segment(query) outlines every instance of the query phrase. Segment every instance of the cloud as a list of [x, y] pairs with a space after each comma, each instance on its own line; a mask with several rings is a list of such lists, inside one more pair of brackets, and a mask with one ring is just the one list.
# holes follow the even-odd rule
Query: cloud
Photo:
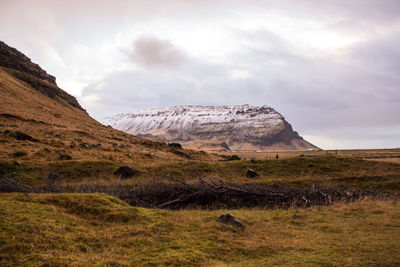
[[236, 104], [270, 105], [282, 113], [300, 133], [332, 146], [337, 146], [341, 141], [349, 147], [359, 137], [359, 146], [372, 144], [394, 144], [399, 123], [400, 103], [400, 55], [397, 47], [400, 42], [400, 2], [396, 0], [311, 0], [219, 1], [173, 0], [163, 3], [155, 0], [113, 1], [99, 0], [94, 4], [90, 2], [41, 0], [34, 3], [27, 0], [3, 0], [0, 12], [0, 39], [19, 49], [56, 76], [60, 86], [78, 96], [83, 106], [98, 119], [121, 112], [129, 112], [143, 108], [187, 104], [219, 105]]
[[148, 68], [157, 67], [175, 67], [181, 65], [185, 60], [185, 56], [183, 52], [179, 50], [170, 42], [165, 40], [161, 40], [151, 36], [142, 36], [135, 41], [133, 45], [133, 50], [130, 54], [130, 59], [138, 64]]

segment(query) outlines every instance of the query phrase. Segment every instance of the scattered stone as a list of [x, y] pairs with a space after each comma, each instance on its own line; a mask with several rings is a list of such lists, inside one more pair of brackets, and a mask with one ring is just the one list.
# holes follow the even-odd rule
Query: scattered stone
[[62, 160], [71, 160], [72, 158], [70, 155], [66, 154], [59, 153], [59, 159]]
[[57, 173], [51, 173], [48, 175], [48, 179], [53, 181], [58, 180], [61, 178], [59, 174]]
[[82, 143], [79, 145], [83, 148], [88, 149], [90, 148], [90, 145], [87, 143]]
[[241, 159], [240, 157], [236, 155], [232, 155], [232, 156], [227, 158], [228, 161], [238, 160], [242, 160]]
[[17, 151], [13, 153], [12, 156], [15, 157], [22, 157], [27, 155], [27, 153], [23, 151]]
[[112, 145], [115, 149], [118, 145], [116, 143], [112, 143]]
[[95, 147], [101, 147], [103, 145], [101, 143], [99, 143], [91, 146]]
[[23, 140], [34, 141], [34, 138], [27, 134], [17, 131], [16, 131], [14, 136], [16, 136], [14, 137], [18, 140]]
[[126, 149], [127, 146], [123, 144], [122, 144], [118, 147], [125, 149]]
[[121, 178], [125, 179], [133, 176], [134, 174], [135, 176], [136, 171], [134, 170], [129, 166], [121, 166], [123, 167], [119, 167], [114, 173], [114, 175], [119, 176]]
[[50, 149], [46, 148], [44, 148], [44, 151], [48, 153], [52, 152], [51, 151]]
[[170, 148], [181, 149], [182, 149], [182, 145], [179, 143], [168, 143], [168, 145]]
[[59, 118], [61, 118], [61, 114], [54, 114], [54, 117]]
[[21, 166], [21, 162], [17, 161], [14, 161], [13, 165], [14, 163], [14, 166]]
[[75, 138], [74, 140], [77, 142], [81, 143], [82, 142], [83, 142], [82, 138]]
[[246, 177], [251, 178], [259, 177], [260, 175], [255, 171], [249, 168], [248, 169], [246, 175]]
[[229, 214], [223, 214], [218, 217], [218, 221], [222, 223], [228, 224], [232, 224], [233, 225], [241, 228], [244, 229], [245, 227], [242, 222], [234, 217], [233, 215]]

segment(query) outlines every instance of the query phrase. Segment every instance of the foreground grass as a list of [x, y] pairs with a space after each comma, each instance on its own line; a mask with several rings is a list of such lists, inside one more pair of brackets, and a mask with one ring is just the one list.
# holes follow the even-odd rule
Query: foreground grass
[[0, 195], [0, 265], [78, 265], [82, 266], [95, 265], [117, 266], [122, 265], [205, 265], [232, 266], [287, 265], [400, 265], [400, 202], [367, 199], [348, 204], [340, 203], [330, 206], [307, 209], [271, 210], [229, 210], [247, 226], [244, 231], [229, 225], [220, 224], [216, 220], [218, 216], [226, 211], [185, 210], [181, 211], [152, 210], [133, 207], [113, 197], [102, 194], [25, 194], [13, 193]]

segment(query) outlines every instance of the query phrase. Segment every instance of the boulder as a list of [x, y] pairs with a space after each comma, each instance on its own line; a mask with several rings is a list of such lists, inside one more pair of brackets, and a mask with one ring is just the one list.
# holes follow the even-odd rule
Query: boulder
[[18, 131], [16, 131], [15, 134], [15, 138], [18, 140], [23, 140], [34, 141], [35, 139], [29, 135]]
[[241, 158], [240, 157], [236, 155], [233, 155], [229, 157], [225, 160], [232, 161], [237, 160], [241, 160]]
[[170, 143], [167, 145], [171, 148], [180, 149], [182, 149], [182, 145], [179, 143]]
[[241, 228], [244, 229], [245, 227], [242, 222], [234, 217], [233, 215], [229, 214], [223, 214], [218, 217], [218, 221], [222, 223], [228, 224], [232, 224], [233, 225]]
[[14, 161], [13, 165], [14, 163], [14, 166], [21, 166], [21, 162], [17, 161]]
[[125, 179], [133, 176], [134, 174], [135, 176], [136, 171], [134, 170], [129, 166], [121, 166], [123, 167], [119, 167], [113, 174], [121, 178]]
[[255, 171], [249, 168], [248, 169], [246, 175], [246, 177], [251, 178], [259, 177], [260, 175]]
[[90, 148], [90, 145], [87, 143], [82, 143], [79, 145], [83, 148], [88, 149]]
[[59, 155], [59, 159], [62, 160], [71, 160], [72, 158], [70, 155], [66, 154], [64, 154], [60, 153]]

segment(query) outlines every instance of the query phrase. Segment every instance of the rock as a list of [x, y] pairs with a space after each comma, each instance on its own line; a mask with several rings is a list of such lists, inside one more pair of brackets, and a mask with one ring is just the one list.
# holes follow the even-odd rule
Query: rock
[[33, 63], [30, 58], [25, 55], [16, 49], [11, 47], [4, 43], [5, 42], [0, 41], [0, 66], [2, 66], [10, 69], [9, 73], [18, 79], [23, 81], [29, 84], [33, 88], [37, 90], [41, 93], [51, 98], [55, 98], [57, 96], [76, 108], [83, 109], [78, 102], [75, 97], [72, 96], [58, 87], [56, 83], [56, 79], [54, 76], [50, 75], [37, 64]]
[[59, 159], [62, 160], [71, 160], [72, 158], [70, 155], [61, 153], [59, 155]]
[[255, 171], [249, 168], [248, 169], [246, 175], [246, 177], [251, 178], [259, 177], [260, 175]]
[[124, 179], [131, 177], [136, 174], [136, 171], [134, 170], [129, 166], [121, 166], [123, 167], [119, 167], [113, 174]]
[[218, 220], [219, 222], [227, 224], [231, 224], [233, 225], [241, 228], [244, 229], [245, 227], [242, 222], [234, 217], [233, 215], [229, 214], [224, 214], [220, 216], [219, 215]]
[[170, 143], [167, 145], [171, 148], [180, 149], [182, 149], [182, 145], [179, 143]]
[[34, 138], [27, 134], [17, 131], [16, 131], [14, 135], [17, 140], [23, 140], [34, 141]]
[[44, 151], [48, 153], [52, 152], [51, 151], [50, 149], [46, 148], [44, 148]]
[[61, 178], [59, 174], [57, 173], [51, 173], [48, 175], [48, 179], [53, 181], [58, 180]]
[[16, 166], [21, 166], [21, 162], [17, 161], [14, 161], [13, 165], [14, 164]]
[[242, 160], [241, 159], [240, 157], [236, 155], [232, 155], [232, 156], [227, 158], [228, 161], [238, 160]]
[[88, 149], [90, 148], [90, 145], [87, 143], [82, 143], [79, 145], [83, 148]]
[[117, 148], [118, 145], [116, 143], [112, 143], [112, 146], [115, 148]]

